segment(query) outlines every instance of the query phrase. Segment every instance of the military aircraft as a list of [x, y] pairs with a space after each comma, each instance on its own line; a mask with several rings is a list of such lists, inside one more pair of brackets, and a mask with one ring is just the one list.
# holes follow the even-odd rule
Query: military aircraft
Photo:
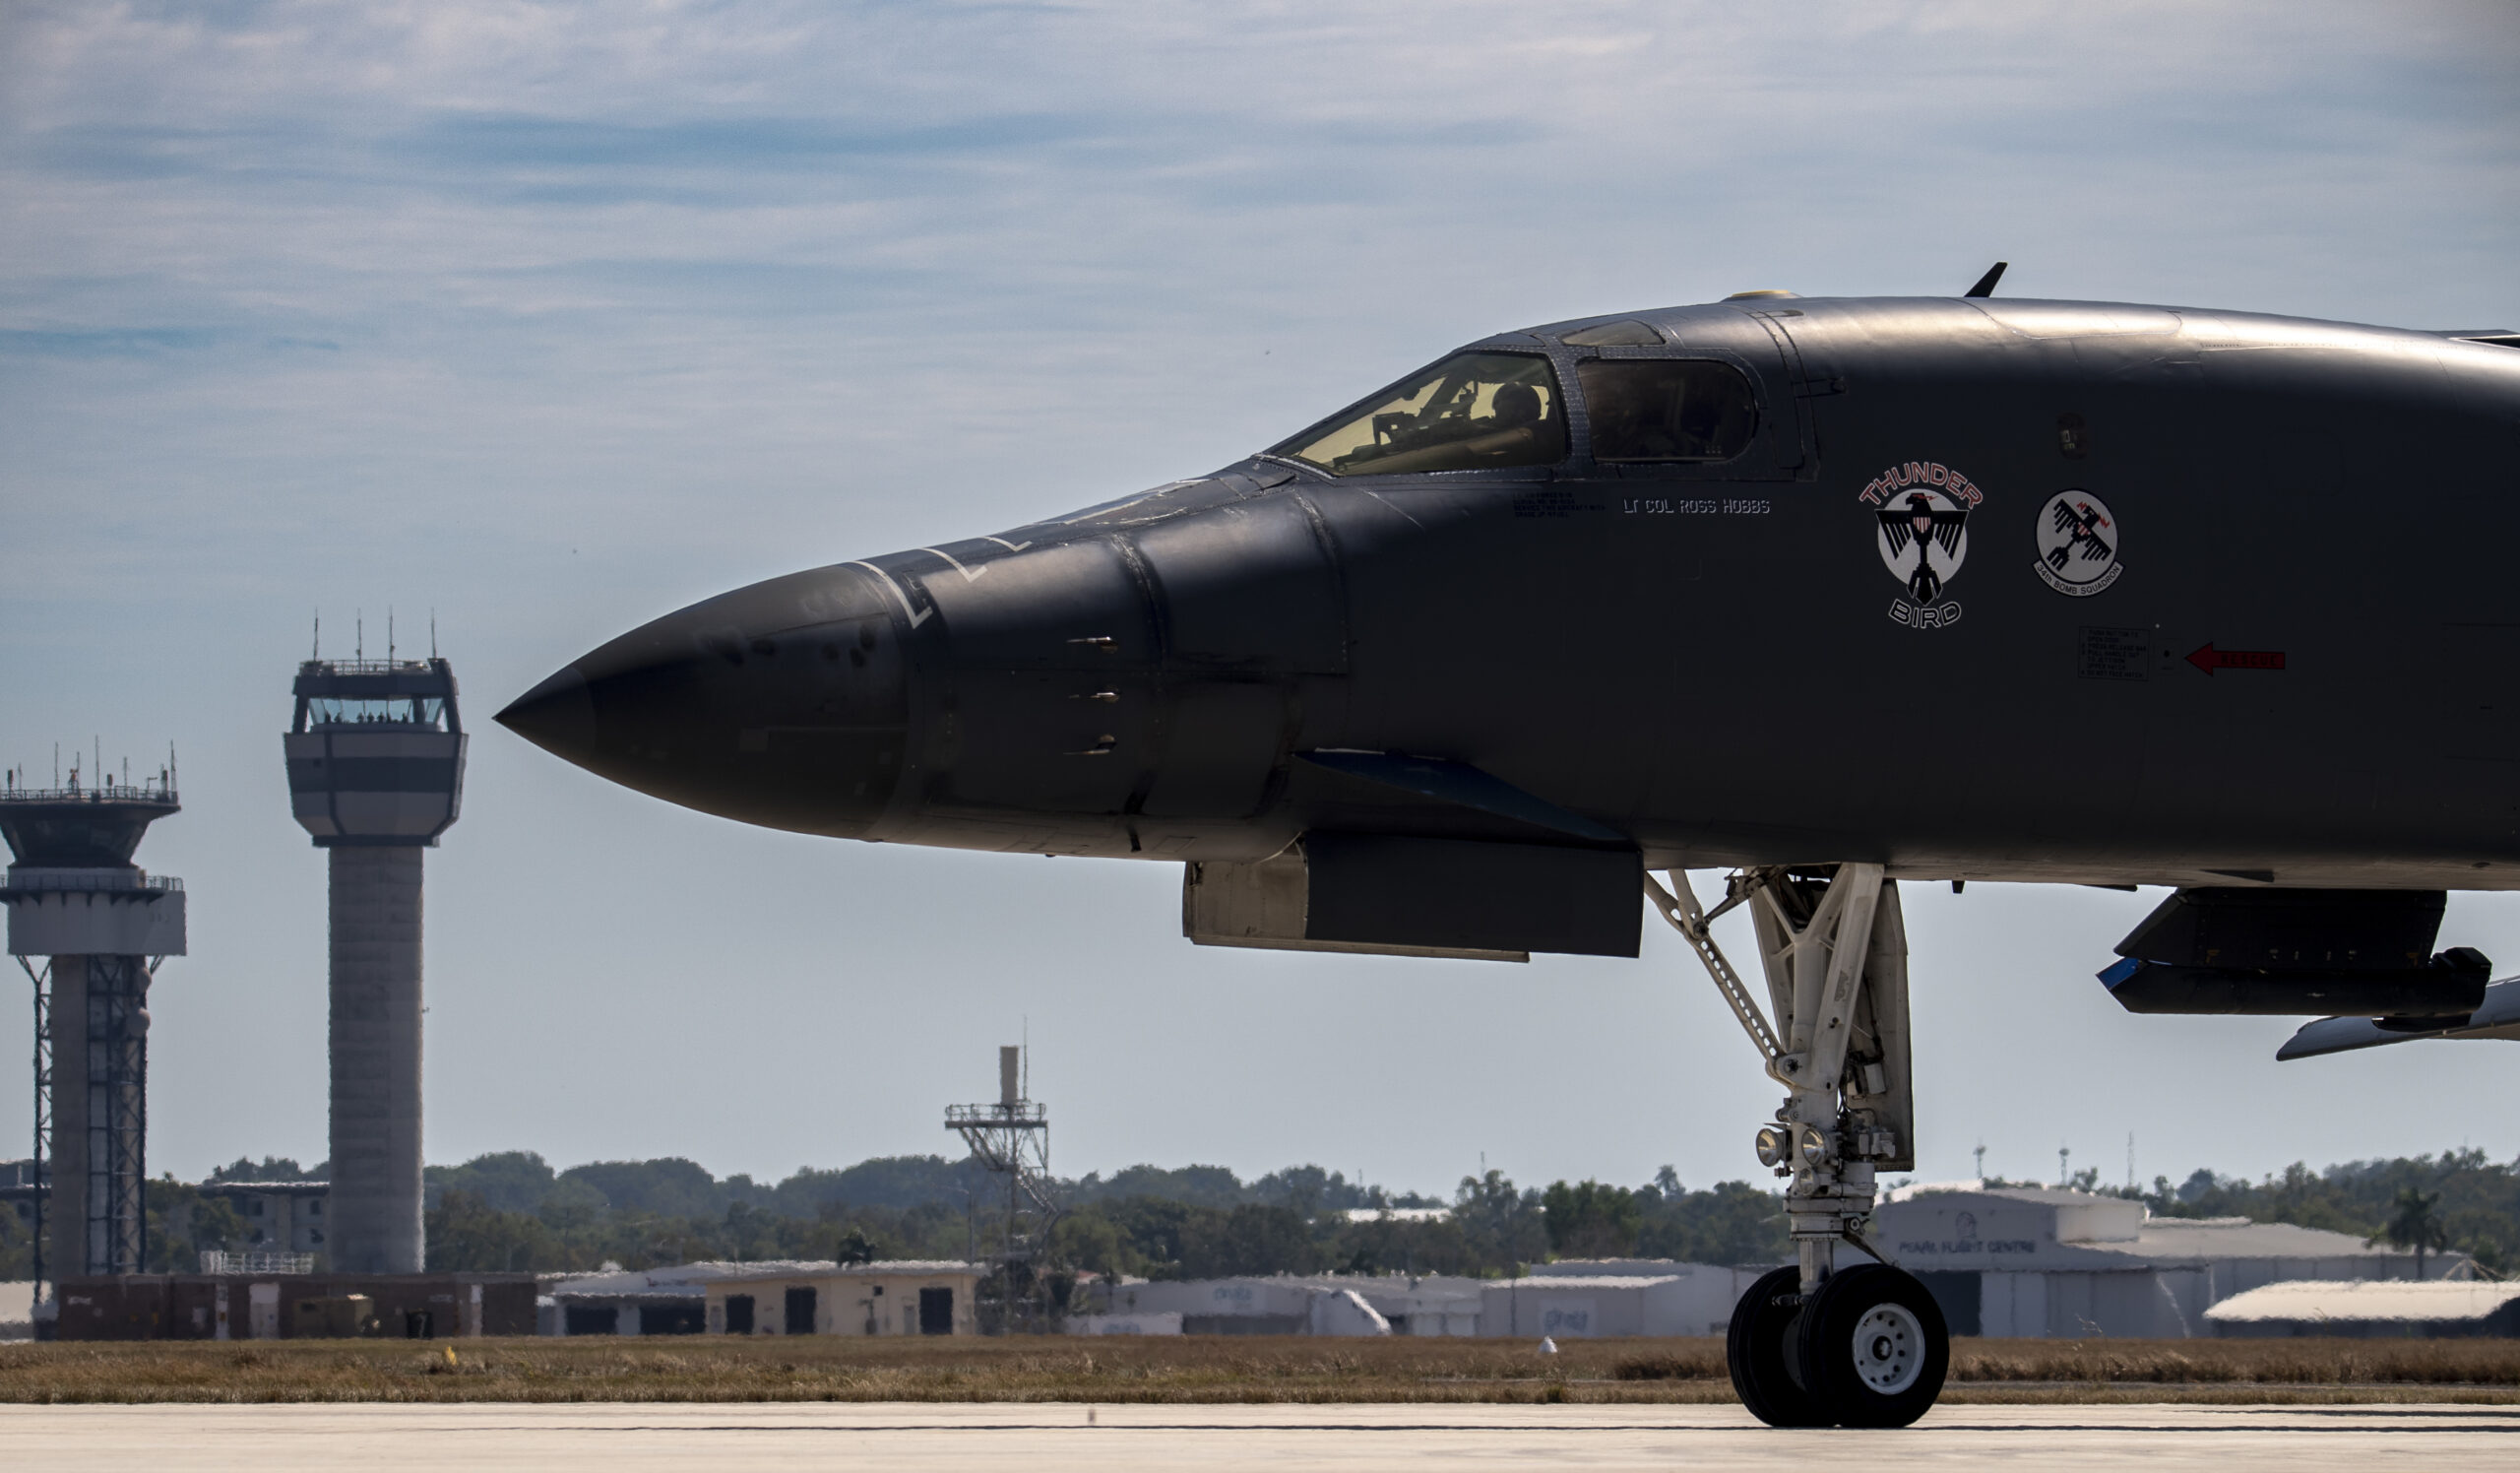
[[[1991, 296], [2000, 266], [1964, 296], [1852, 299], [1756, 290], [1709, 303], [1591, 317], [1484, 338], [1228, 468], [1031, 525], [773, 578], [662, 616], [576, 659], [498, 717], [543, 748], [642, 793], [756, 825], [868, 841], [1182, 865], [1184, 933], [1197, 943], [1512, 961], [1538, 951], [1636, 957], [1647, 905], [1680, 931], [1788, 1098], [1754, 1144], [1786, 1188], [1798, 1262], [1761, 1280], [1732, 1317], [1728, 1358], [1743, 1401], [1772, 1425], [1905, 1425], [1935, 1400], [1949, 1340], [1932, 1296], [1867, 1243], [1876, 1174], [1916, 1162], [1902, 880], [2174, 886], [2102, 981], [2136, 1011], [2332, 1014], [2392, 1038], [2480, 1027], [2489, 963], [2469, 948], [2433, 949], [2448, 889], [2520, 889], [2520, 625], [2505, 583], [2520, 537], [2520, 336], [2426, 333], [2236, 312]], [[1766, 986], [1746, 986], [1708, 929], [1729, 909], [1749, 911]], [[1689, 869], [1730, 871], [1711, 906], [1690, 889]]]

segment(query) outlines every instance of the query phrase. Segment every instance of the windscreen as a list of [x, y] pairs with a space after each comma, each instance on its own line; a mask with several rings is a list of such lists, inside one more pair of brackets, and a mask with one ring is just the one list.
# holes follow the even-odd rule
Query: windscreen
[[1471, 352], [1454, 356], [1404, 381], [1330, 422], [1279, 447], [1274, 451], [1336, 475], [1396, 474], [1554, 464], [1566, 455], [1564, 405], [1547, 359], [1539, 355]]
[[1753, 439], [1757, 423], [1756, 400], [1748, 382], [1737, 370], [1720, 361], [1683, 359], [1586, 360], [1576, 368], [1588, 413], [1594, 459], [1606, 463], [1727, 460], [1740, 453]]
[[400, 695], [370, 698], [311, 697], [307, 703], [309, 725], [319, 726], [387, 724], [439, 727], [444, 707], [444, 698]]

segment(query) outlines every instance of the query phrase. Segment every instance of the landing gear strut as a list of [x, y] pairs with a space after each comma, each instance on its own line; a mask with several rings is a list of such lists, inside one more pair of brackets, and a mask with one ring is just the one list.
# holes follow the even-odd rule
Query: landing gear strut
[[[1799, 1262], [1762, 1277], [1736, 1306], [1728, 1335], [1728, 1362], [1736, 1390], [1749, 1411], [1772, 1426], [1906, 1426], [1933, 1405], [1947, 1373], [1950, 1335], [1935, 1304], [1920, 1280], [1888, 1263], [1863, 1235], [1875, 1202], [1875, 1170], [1914, 1170], [1914, 1118], [1905, 934], [1897, 888], [1878, 864], [1846, 864], [1823, 869], [1757, 867], [1734, 873], [1715, 910], [1703, 910], [1682, 871], [1670, 871], [1670, 890], [1648, 874], [1646, 894], [1697, 953], [1787, 1097], [1755, 1140], [1760, 1162], [1789, 1180], [1785, 1207]], [[1711, 920], [1742, 904], [1751, 908], [1775, 1027], [1711, 937]], [[1876, 1260], [1841, 1269], [1834, 1265], [1842, 1243]]]

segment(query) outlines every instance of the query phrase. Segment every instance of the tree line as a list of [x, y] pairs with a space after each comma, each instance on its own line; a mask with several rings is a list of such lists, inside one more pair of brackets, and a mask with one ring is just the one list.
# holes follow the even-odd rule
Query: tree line
[[[1739, 1181], [1687, 1189], [1669, 1168], [1636, 1188], [1589, 1181], [1524, 1188], [1497, 1171], [1461, 1179], [1449, 1201], [1391, 1191], [1307, 1165], [1245, 1181], [1224, 1167], [1140, 1167], [1059, 1183], [1063, 1213], [1052, 1234], [1053, 1262], [1061, 1268], [1161, 1279], [1326, 1271], [1505, 1276], [1553, 1257], [1641, 1257], [1723, 1263], [1780, 1262], [1792, 1253], [1776, 1190]], [[978, 1162], [932, 1156], [878, 1158], [838, 1170], [802, 1169], [776, 1183], [716, 1176], [687, 1159], [594, 1163], [558, 1171], [534, 1152], [500, 1152], [426, 1171], [429, 1266], [443, 1270], [582, 1271], [612, 1263], [633, 1269], [695, 1260], [962, 1258], [988, 1244], [996, 1194]], [[2520, 1163], [2495, 1163], [2474, 1150], [2287, 1170], [2253, 1182], [2198, 1170], [2176, 1185], [2160, 1177], [2148, 1187], [2104, 1187], [2086, 1171], [2068, 1185], [2140, 1199], [2160, 1217], [2236, 1216], [2333, 1230], [2408, 1248], [2468, 1252], [2497, 1274], [2520, 1267]], [[201, 1249], [260, 1248], [231, 1203], [168, 1177], [149, 1186], [150, 1271], [193, 1271]], [[323, 1179], [324, 1168], [269, 1157], [220, 1167], [204, 1184]], [[0, 1279], [26, 1277], [32, 1260], [25, 1217], [0, 1206]], [[1357, 1216], [1354, 1209], [1448, 1207], [1432, 1218]]]

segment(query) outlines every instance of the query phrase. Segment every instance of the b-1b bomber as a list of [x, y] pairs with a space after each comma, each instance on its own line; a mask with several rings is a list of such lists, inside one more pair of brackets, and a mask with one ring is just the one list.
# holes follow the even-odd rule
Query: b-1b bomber
[[[1536, 951], [1636, 957], [1649, 909], [1684, 936], [1786, 1100], [1753, 1144], [1781, 1178], [1798, 1261], [1759, 1281], [1730, 1321], [1730, 1370], [1747, 1407], [1772, 1425], [1904, 1426], [1938, 1396], [1949, 1338], [1932, 1297], [1866, 1238], [1878, 1173], [1913, 1170], [1918, 1148], [1901, 883], [1993, 880], [2174, 890], [2118, 947], [2099, 983], [2135, 1012], [2305, 1015], [2290, 1056], [2436, 1036], [2520, 1037], [2520, 984], [2491, 988], [2488, 959], [2438, 937], [2447, 891], [2520, 889], [2520, 623], [2508, 586], [2520, 522], [2520, 336], [2418, 331], [2154, 305], [1994, 298], [1994, 272], [1964, 297], [1828, 298], [1770, 291], [1494, 334], [1227, 468], [1022, 527], [779, 576], [669, 613], [581, 656], [498, 718], [563, 758], [645, 794], [755, 825], [874, 842], [1177, 864], [1185, 935], [1200, 944], [1518, 962]], [[1734, 908], [1752, 920], [1762, 986], [1744, 982], [1708, 928]], [[1702, 898], [1687, 871], [1730, 876]]]

